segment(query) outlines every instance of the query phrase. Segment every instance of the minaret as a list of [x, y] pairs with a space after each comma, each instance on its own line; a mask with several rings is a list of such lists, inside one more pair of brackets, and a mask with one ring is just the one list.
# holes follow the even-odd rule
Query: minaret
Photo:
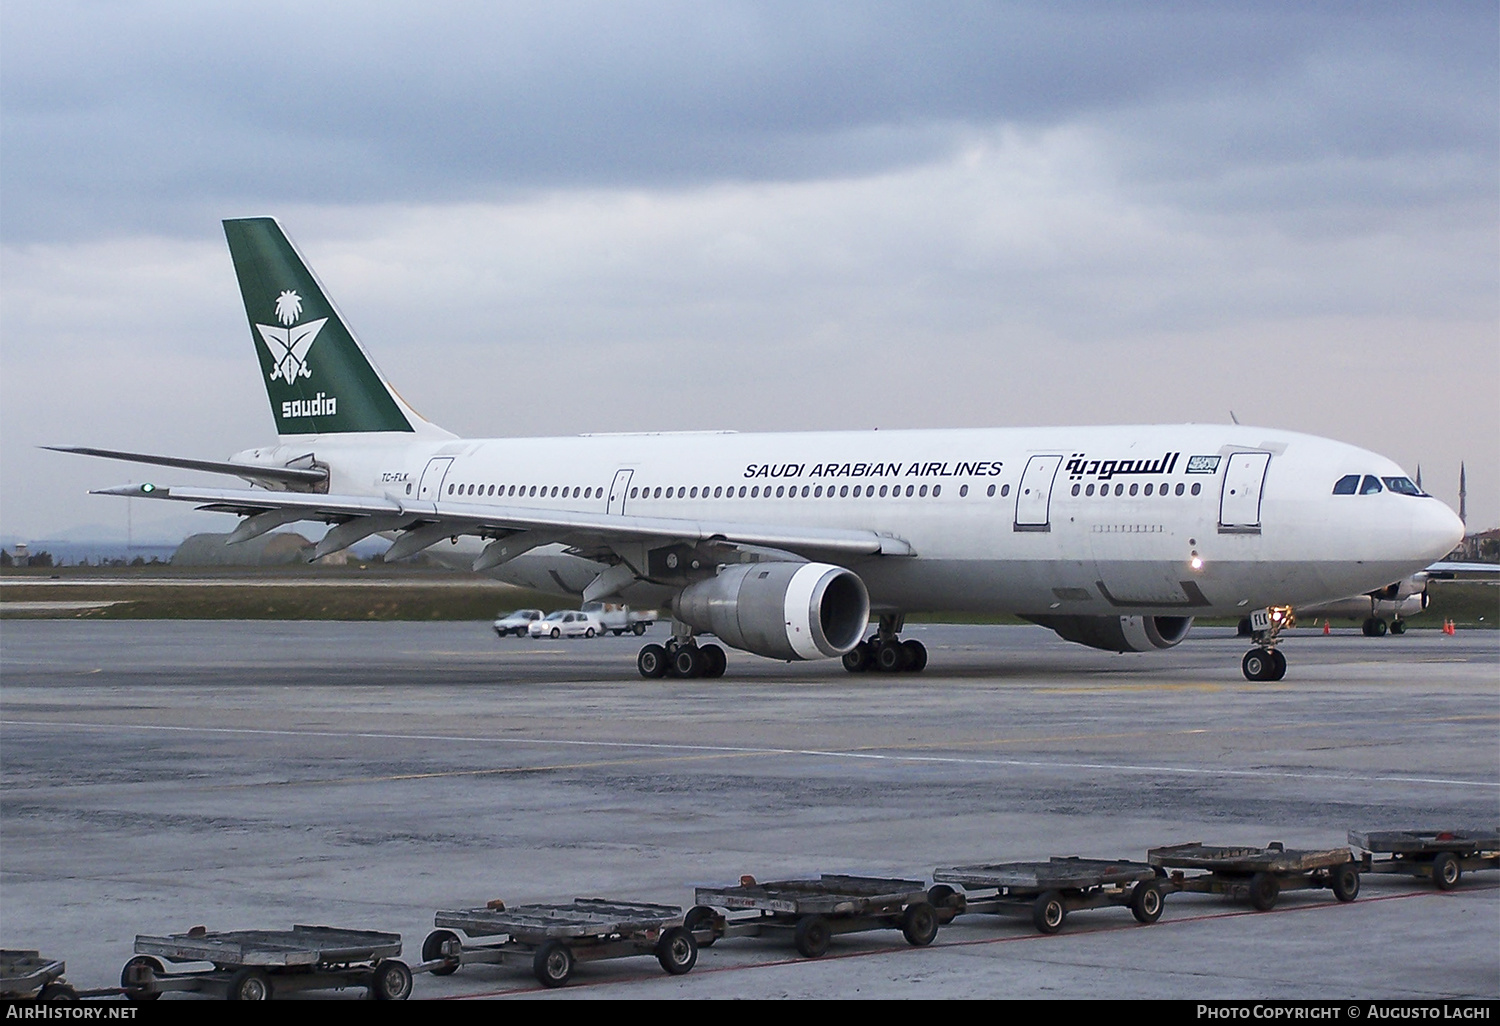
[[1459, 517], [1466, 527], [1467, 522], [1466, 511], [1466, 470], [1463, 462], [1461, 462], [1459, 489]]

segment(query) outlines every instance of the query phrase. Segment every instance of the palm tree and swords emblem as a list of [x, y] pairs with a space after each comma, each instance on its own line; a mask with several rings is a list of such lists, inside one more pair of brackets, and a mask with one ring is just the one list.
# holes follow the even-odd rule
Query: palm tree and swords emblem
[[322, 318], [302, 324], [295, 324], [302, 310], [302, 298], [294, 290], [281, 291], [276, 301], [275, 310], [280, 326], [255, 324], [273, 357], [273, 369], [269, 376], [271, 380], [281, 379], [291, 385], [296, 377], [311, 378], [311, 373], [306, 361], [310, 349], [327, 318]]

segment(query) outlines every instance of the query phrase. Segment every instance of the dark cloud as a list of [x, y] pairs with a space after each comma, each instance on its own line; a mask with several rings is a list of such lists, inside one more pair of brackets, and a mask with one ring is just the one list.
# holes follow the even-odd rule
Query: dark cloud
[[1468, 153], [1475, 166], [1453, 188], [1492, 187], [1496, 163], [1497, 13], [1493, 3], [1266, 7], [1261, 4], [923, 4], [687, 3], [503, 5], [60, 4], [11, 2], [0, 9], [0, 227], [10, 241], [138, 230], [202, 234], [219, 214], [273, 204], [453, 201], [559, 186], [653, 186], [857, 175], [929, 161], [955, 147], [974, 126], [1100, 123], [1120, 134], [1120, 157], [1145, 186], [1233, 178], [1222, 189], [1201, 191], [1202, 201], [1248, 202], [1242, 169], [1413, 153]]

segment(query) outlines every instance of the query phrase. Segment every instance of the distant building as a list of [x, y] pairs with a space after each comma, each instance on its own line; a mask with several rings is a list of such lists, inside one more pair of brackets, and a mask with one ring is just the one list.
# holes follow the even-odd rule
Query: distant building
[[272, 566], [305, 563], [312, 543], [300, 534], [293, 532], [276, 532], [233, 545], [225, 544], [229, 534], [201, 533], [187, 537], [171, 557], [171, 565], [190, 567], [230, 566]]

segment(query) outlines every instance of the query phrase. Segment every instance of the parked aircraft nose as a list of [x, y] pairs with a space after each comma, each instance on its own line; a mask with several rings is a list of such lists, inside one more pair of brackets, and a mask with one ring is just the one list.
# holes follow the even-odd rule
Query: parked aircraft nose
[[1413, 546], [1420, 558], [1430, 561], [1438, 560], [1449, 553], [1463, 541], [1466, 526], [1446, 504], [1434, 499], [1425, 502], [1420, 514], [1414, 518], [1411, 533]]

